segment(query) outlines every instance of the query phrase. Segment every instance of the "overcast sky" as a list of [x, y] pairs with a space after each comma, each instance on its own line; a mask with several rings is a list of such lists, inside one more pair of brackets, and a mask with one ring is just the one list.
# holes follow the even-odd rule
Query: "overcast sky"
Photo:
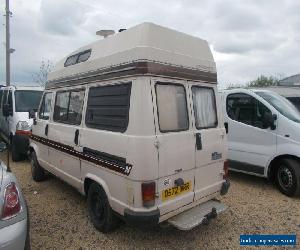
[[[264, 1], [258, 0], [244, 1], [232, 0], [194, 0], [185, 1], [175, 0], [153, 1], [131, 0], [124, 1], [102, 0], [14, 0], [10, 2], [13, 15], [11, 19], [11, 47], [17, 50], [11, 55], [12, 67], [12, 82], [32, 82], [32, 74], [39, 69], [42, 60], [50, 60], [55, 63], [64, 56], [81, 46], [99, 39], [94, 32], [100, 29], [113, 29], [128, 28], [143, 22], [148, 21], [184, 32], [205, 39], [210, 43], [217, 65], [219, 84], [223, 87], [231, 83], [245, 83], [261, 74], [287, 76], [299, 73], [300, 57], [300, 1], [276, 0]], [[5, 80], [5, 26], [1, 25], [0, 70], [0, 82]], [[5, 7], [5, 0], [0, 0], [1, 17], [2, 24], [5, 23], [4, 11]]]

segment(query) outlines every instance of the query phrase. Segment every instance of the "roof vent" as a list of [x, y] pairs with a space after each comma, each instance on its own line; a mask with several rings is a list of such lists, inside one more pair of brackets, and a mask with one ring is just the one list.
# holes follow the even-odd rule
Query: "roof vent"
[[105, 38], [116, 33], [115, 32], [114, 30], [100, 30], [96, 32], [96, 35], [103, 36]]

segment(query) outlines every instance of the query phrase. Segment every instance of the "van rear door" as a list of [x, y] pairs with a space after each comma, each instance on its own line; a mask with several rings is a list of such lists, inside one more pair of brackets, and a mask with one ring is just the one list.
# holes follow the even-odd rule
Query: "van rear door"
[[193, 128], [196, 142], [195, 155], [195, 184], [194, 188], [195, 196], [194, 200], [196, 201], [206, 196], [220, 191], [223, 180], [223, 168], [224, 160], [227, 158], [225, 146], [225, 130], [223, 126], [223, 120], [219, 100], [216, 96], [218, 94], [216, 86], [191, 83], [189, 86], [191, 92], [193, 105], [192, 111], [193, 123]]
[[195, 140], [193, 131], [191, 129], [192, 125], [190, 121], [191, 108], [188, 104], [188, 87], [186, 81], [169, 81], [165, 80], [158, 81], [153, 81], [153, 86], [152, 91], [157, 98], [153, 100], [154, 106], [154, 113], [156, 124], [157, 143], [159, 163], [159, 177], [157, 185], [157, 190], [159, 194], [159, 202], [158, 206], [162, 215], [177, 209], [192, 202], [194, 198], [194, 190], [195, 150]]

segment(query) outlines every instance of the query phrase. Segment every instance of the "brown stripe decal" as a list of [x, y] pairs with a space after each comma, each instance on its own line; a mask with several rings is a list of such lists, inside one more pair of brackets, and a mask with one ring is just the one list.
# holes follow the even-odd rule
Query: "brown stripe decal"
[[127, 176], [131, 173], [132, 165], [122, 161], [118, 161], [118, 162], [107, 159], [107, 156], [104, 160], [101, 156], [93, 154], [89, 154], [88, 152], [81, 152], [74, 150], [74, 148], [68, 145], [62, 144], [42, 137], [34, 135], [29, 136], [33, 140], [50, 147], [63, 152], [87, 161], [88, 161], [105, 168], [121, 173]]
[[108, 67], [110, 68], [99, 69], [92, 72], [87, 73], [83, 73], [73, 76], [65, 77], [49, 81], [46, 84], [46, 89], [76, 85], [84, 84], [92, 82], [122, 77], [138, 75], [150, 75], [165, 76], [183, 79], [194, 80], [199, 80], [204, 82], [213, 84], [217, 84], [217, 75], [215, 72], [211, 72], [202, 70], [186, 68], [178, 66], [167, 65], [157, 62], [141, 61], [134, 62], [118, 66]]

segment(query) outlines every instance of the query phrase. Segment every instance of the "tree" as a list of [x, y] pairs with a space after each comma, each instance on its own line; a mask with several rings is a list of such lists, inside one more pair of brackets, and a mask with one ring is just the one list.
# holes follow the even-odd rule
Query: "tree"
[[227, 88], [227, 89], [240, 88], [247, 88], [260, 87], [275, 86], [279, 84], [280, 79], [284, 78], [283, 77], [282, 75], [279, 75], [279, 77], [275, 76], [268, 76], [262, 75], [251, 81], [245, 84], [229, 84]]
[[257, 78], [257, 79], [250, 81], [247, 85], [247, 87], [262, 87], [271, 86], [275, 86], [279, 84], [279, 79], [277, 77], [273, 76], [269, 76], [269, 77], [262, 75]]
[[33, 81], [37, 83], [41, 86], [45, 86], [49, 72], [51, 71], [53, 67], [53, 63], [49, 60], [45, 61], [42, 61], [40, 66], [39, 71], [32, 74]]

